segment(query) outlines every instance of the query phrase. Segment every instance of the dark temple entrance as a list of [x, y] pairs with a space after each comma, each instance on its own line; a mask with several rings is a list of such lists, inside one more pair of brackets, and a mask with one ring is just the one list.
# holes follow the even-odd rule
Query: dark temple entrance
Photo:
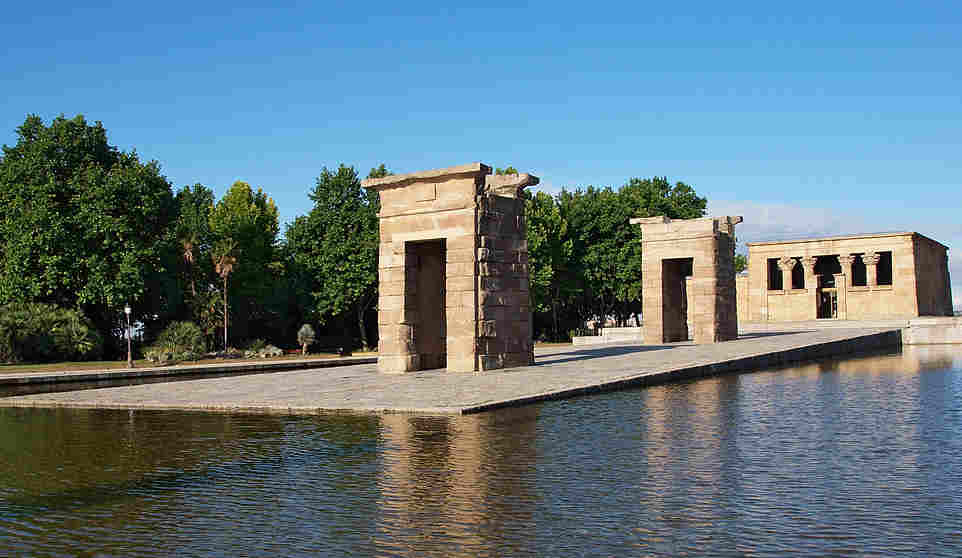
[[664, 342], [689, 341], [688, 320], [688, 296], [685, 279], [693, 274], [693, 258], [662, 259], [662, 266], [663, 336]]
[[416, 321], [414, 325], [414, 338], [416, 351], [419, 356], [419, 370], [445, 368], [447, 364], [445, 300], [445, 268], [446, 248], [444, 239], [407, 243], [408, 258], [414, 258], [416, 294]]

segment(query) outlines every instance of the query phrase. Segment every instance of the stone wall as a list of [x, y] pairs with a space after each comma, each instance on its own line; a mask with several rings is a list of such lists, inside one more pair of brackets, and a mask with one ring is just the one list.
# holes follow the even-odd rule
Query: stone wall
[[926, 237], [919, 235], [913, 237], [915, 252], [915, 267], [919, 315], [942, 316], [953, 316], [951, 289], [948, 265], [948, 253], [944, 246]]
[[749, 318], [750, 313], [749, 308], [749, 276], [746, 274], [740, 274], [736, 276], [736, 303], [738, 323], [746, 323], [750, 321]]

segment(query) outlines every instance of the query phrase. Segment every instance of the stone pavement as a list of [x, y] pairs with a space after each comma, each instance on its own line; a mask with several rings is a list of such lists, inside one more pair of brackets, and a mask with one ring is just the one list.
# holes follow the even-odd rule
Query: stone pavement
[[198, 410], [232, 412], [296, 413], [339, 412], [389, 412], [462, 414], [539, 401], [721, 373], [742, 371], [817, 358], [900, 346], [899, 330], [867, 328], [752, 334], [731, 342], [702, 345], [683, 343], [660, 345], [612, 345], [597, 347], [551, 347], [538, 351], [536, 365], [477, 373], [449, 373], [438, 369], [391, 376], [377, 372], [374, 364], [280, 372], [224, 378], [205, 378], [185, 381], [0, 398], [0, 407], [58, 407]]
[[96, 369], [53, 371], [47, 370], [4, 372], [0, 369], [0, 386], [7, 385], [43, 384], [71, 382], [89, 382], [187, 375], [204, 375], [265, 372], [296, 369], [332, 367], [373, 363], [377, 360], [376, 356], [363, 356], [251, 361], [247, 360], [236, 362], [221, 362], [210, 364], [191, 364], [130, 368]]

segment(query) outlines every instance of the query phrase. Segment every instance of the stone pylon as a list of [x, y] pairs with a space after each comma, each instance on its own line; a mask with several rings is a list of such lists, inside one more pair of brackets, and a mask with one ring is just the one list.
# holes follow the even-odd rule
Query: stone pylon
[[526, 174], [491, 176], [491, 168], [479, 162], [467, 165], [366, 180], [362, 184], [380, 195], [379, 303], [378, 310], [379, 342], [378, 370], [391, 374], [431, 368], [446, 367], [448, 371], [481, 371], [533, 363], [533, 349], [524, 207], [520, 193], [525, 187], [539, 183], [539, 178]]
[[643, 336], [646, 344], [681, 341], [689, 339], [697, 343], [710, 343], [736, 339], [738, 334], [734, 262], [735, 237], [734, 226], [742, 221], [742, 216], [677, 220], [660, 216], [656, 217], [631, 219], [631, 223], [641, 225], [642, 239], [642, 268]]

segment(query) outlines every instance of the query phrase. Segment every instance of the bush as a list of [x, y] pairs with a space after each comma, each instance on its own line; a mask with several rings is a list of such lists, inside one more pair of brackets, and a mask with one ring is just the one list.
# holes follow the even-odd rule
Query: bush
[[257, 351], [249, 349], [245, 352], [245, 358], [271, 358], [278, 357], [283, 355], [283, 350], [273, 345], [267, 344]]
[[297, 334], [297, 340], [302, 349], [301, 351], [302, 355], [306, 354], [309, 346], [314, 343], [316, 336], [315, 332], [311, 325], [305, 323], [299, 330]]
[[9, 304], [0, 308], [0, 362], [46, 362], [72, 360], [89, 360], [99, 358], [103, 350], [103, 338], [81, 311], [60, 308], [54, 305], [39, 303]]
[[149, 361], [162, 364], [191, 360], [199, 360], [205, 351], [205, 337], [203, 332], [197, 325], [190, 322], [173, 322], [160, 333], [153, 345], [144, 351], [144, 355]]

